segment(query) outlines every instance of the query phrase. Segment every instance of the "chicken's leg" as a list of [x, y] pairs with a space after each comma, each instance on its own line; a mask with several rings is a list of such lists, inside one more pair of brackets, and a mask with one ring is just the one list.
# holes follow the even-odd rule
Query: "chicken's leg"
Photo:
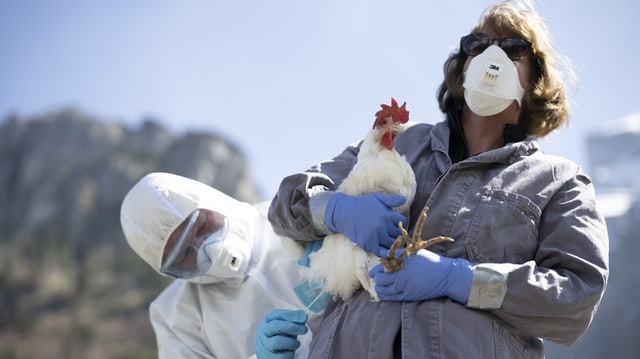
[[[409, 236], [407, 231], [403, 226], [401, 221], [399, 224], [399, 228], [401, 232], [391, 247], [387, 258], [380, 259], [386, 272], [393, 272], [401, 269], [403, 264], [402, 260], [405, 255], [411, 256], [420, 250], [428, 247], [436, 243], [447, 241], [454, 241], [453, 237], [441, 236], [434, 237], [426, 241], [422, 240], [421, 235], [424, 223], [427, 216], [428, 207], [425, 207], [421, 213], [414, 231], [413, 236]], [[403, 248], [402, 252], [396, 258], [395, 255], [396, 251], [401, 248]]]

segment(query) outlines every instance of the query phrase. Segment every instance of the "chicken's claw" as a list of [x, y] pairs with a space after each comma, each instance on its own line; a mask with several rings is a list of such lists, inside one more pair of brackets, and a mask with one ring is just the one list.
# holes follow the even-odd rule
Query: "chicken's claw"
[[[403, 226], [402, 222], [399, 223], [399, 228], [401, 232], [392, 245], [386, 258], [381, 259], [385, 272], [393, 272], [402, 268], [403, 264], [402, 258], [407, 255], [410, 256], [416, 253], [421, 249], [423, 249], [440, 242], [450, 241], [454, 241], [453, 237], [441, 236], [434, 237], [428, 240], [422, 240], [421, 236], [424, 223], [427, 216], [428, 207], [425, 207], [421, 213], [415, 228], [413, 236], [409, 236], [408, 232]], [[403, 248], [402, 252], [396, 257], [395, 256], [396, 251], [401, 248]]]

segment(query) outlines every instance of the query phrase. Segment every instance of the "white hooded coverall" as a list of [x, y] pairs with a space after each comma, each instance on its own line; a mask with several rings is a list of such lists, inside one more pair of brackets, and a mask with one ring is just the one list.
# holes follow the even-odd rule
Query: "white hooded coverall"
[[[195, 208], [202, 208], [212, 210], [225, 215], [228, 219], [229, 229], [252, 246], [248, 269], [237, 278], [221, 281], [206, 277], [197, 277], [192, 280], [177, 279], [152, 302], [150, 308], [150, 320], [156, 335], [159, 358], [250, 358], [255, 351], [255, 340], [256, 328], [270, 310], [278, 308], [289, 309], [304, 309], [318, 296], [318, 290], [304, 278], [304, 267], [296, 264], [301, 252], [296, 256], [283, 248], [283, 242], [289, 240], [275, 234], [266, 218], [267, 203], [254, 206], [236, 200], [200, 182], [168, 173], [151, 173], [140, 180], [124, 198], [121, 210], [121, 224], [127, 240], [136, 253], [160, 273], [164, 245], [171, 234]], [[302, 346], [296, 351], [296, 358], [306, 358], [311, 330], [304, 336], [299, 337]], [[325, 307], [319, 300], [310, 307], [316, 312]], [[311, 312], [309, 324], [318, 316]]]

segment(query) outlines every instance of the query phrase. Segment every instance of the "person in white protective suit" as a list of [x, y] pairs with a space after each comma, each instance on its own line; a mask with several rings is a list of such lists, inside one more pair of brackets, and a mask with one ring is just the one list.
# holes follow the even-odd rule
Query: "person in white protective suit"
[[[327, 294], [322, 292], [319, 285], [305, 280], [303, 262], [296, 261], [301, 257], [308, 259], [308, 253], [286, 251], [283, 246], [288, 240], [275, 234], [266, 218], [267, 202], [254, 206], [234, 199], [211, 187], [197, 181], [169, 173], [150, 173], [134, 185], [124, 198], [121, 209], [121, 224], [128, 243], [141, 258], [160, 274], [177, 278], [150, 304], [150, 317], [157, 341], [159, 358], [248, 358], [255, 355], [257, 333], [259, 358], [269, 358], [273, 353], [265, 348], [270, 346], [274, 353], [288, 348], [291, 357], [306, 358], [311, 333], [304, 325], [312, 326], [317, 314], [323, 310], [329, 298]], [[274, 334], [273, 324], [266, 323], [274, 318], [274, 312], [277, 319], [284, 313], [285, 334], [270, 337]], [[309, 322], [301, 309], [310, 314]]]

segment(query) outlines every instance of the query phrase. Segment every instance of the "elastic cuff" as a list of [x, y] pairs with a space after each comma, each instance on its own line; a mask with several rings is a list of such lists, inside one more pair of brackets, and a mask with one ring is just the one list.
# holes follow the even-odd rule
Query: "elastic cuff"
[[508, 269], [499, 264], [482, 263], [484, 264], [478, 264], [472, 267], [473, 271], [473, 276], [471, 288], [467, 305], [469, 307], [481, 309], [496, 309], [500, 308], [506, 294], [507, 290]]
[[327, 235], [333, 233], [329, 229], [325, 223], [325, 214], [329, 198], [336, 192], [320, 189], [325, 187], [321, 186], [317, 186], [310, 189], [309, 198], [309, 207], [311, 214], [314, 228], [322, 235]]

